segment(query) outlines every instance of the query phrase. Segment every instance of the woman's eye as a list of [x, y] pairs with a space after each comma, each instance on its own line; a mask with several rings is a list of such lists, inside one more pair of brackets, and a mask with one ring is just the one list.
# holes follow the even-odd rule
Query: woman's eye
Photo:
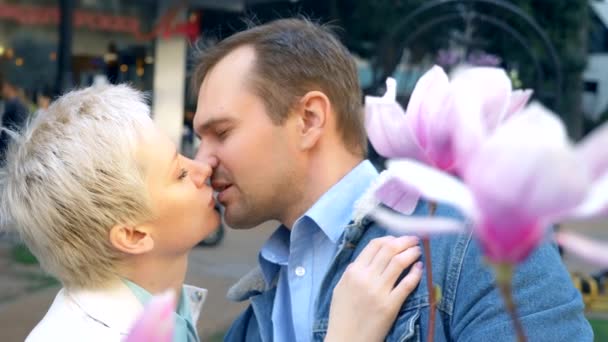
[[182, 168], [179, 175], [178, 179], [181, 180], [185, 178], [188, 174], [188, 171], [184, 168]]

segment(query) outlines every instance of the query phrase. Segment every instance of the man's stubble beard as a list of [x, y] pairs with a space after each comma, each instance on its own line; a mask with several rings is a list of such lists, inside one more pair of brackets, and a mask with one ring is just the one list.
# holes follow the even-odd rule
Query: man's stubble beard
[[283, 222], [285, 215], [302, 196], [302, 184], [297, 183], [297, 177], [290, 173], [289, 176], [283, 177], [282, 181], [267, 186], [273, 191], [262, 194], [263, 198], [258, 197], [257, 200], [250, 194], [243, 192], [239, 187], [239, 203], [234, 207], [232, 211], [226, 209], [224, 213], [224, 220], [231, 228], [238, 229], [252, 229], [265, 222], [273, 220]]

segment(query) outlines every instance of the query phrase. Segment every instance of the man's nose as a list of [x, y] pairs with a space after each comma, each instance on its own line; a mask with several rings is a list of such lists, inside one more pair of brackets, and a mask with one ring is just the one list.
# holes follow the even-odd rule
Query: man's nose
[[207, 164], [213, 169], [217, 167], [219, 163], [219, 159], [214, 155], [212, 153], [210, 149], [202, 143], [201, 144], [198, 149], [197, 153], [194, 160]]

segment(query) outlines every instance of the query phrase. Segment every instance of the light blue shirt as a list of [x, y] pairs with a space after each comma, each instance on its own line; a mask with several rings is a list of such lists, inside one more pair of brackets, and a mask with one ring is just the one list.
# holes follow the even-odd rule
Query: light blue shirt
[[[196, 329], [193, 323], [189, 307], [187, 299], [186, 301], [185, 291], [182, 290], [177, 308], [173, 315], [175, 322], [175, 328], [173, 337], [173, 341], [178, 342], [198, 342], [200, 341], [197, 334]], [[144, 306], [151, 300], [152, 296], [149, 292], [138, 285], [124, 278], [123, 281], [136, 297]]]
[[266, 242], [260, 251], [259, 262], [266, 282], [269, 287], [278, 274], [278, 280], [272, 315], [274, 341], [292, 341], [303, 342], [312, 340], [312, 328], [315, 302], [322, 281], [337, 250], [339, 241], [344, 229], [351, 220], [355, 202], [364, 194], [378, 174], [372, 164], [367, 160], [362, 162], [325, 193], [305, 214], [296, 220], [291, 231], [284, 226], [280, 226]]

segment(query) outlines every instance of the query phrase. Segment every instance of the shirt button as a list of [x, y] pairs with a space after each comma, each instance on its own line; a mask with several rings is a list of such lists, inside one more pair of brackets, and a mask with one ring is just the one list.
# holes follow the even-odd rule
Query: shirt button
[[203, 297], [203, 293], [201, 291], [197, 291], [191, 294], [193, 295], [191, 296], [192, 300], [198, 302], [202, 301]]
[[301, 277], [305, 275], [306, 271], [304, 267], [300, 266], [297, 266], [295, 270], [295, 274], [299, 277]]

